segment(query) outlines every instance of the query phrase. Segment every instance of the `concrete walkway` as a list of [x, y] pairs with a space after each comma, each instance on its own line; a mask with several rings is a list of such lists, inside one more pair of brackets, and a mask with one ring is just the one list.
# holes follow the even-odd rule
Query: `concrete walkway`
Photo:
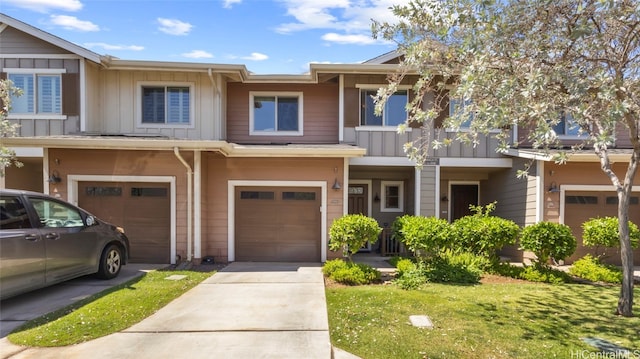
[[331, 348], [321, 263], [304, 264], [296, 263], [241, 263], [235, 262], [226, 267], [146, 319], [124, 331], [78, 345], [59, 348], [21, 348], [7, 357], [12, 359], [29, 358], [47, 359], [52, 358], [202, 358], [208, 357], [225, 358], [331, 358]]

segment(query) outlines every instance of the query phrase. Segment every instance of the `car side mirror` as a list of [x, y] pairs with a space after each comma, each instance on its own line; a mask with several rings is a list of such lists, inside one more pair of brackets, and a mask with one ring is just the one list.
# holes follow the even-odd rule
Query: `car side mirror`
[[95, 217], [90, 215], [89, 217], [88, 215], [85, 221], [85, 222], [87, 226], [92, 226], [96, 224], [96, 219]]

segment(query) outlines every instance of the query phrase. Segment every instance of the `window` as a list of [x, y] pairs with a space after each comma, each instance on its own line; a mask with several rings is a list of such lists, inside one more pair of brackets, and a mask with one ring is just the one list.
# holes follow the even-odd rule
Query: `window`
[[559, 122], [555, 125], [552, 128], [558, 136], [569, 136], [576, 137], [581, 135], [580, 128], [573, 118], [570, 113], [563, 113]]
[[62, 114], [62, 97], [61, 74], [8, 73], [8, 79], [12, 81], [15, 87], [21, 89], [24, 93], [20, 96], [11, 96], [12, 106], [11, 114], [27, 114], [58, 115]]
[[31, 223], [25, 207], [16, 197], [0, 197], [0, 228], [5, 229], [20, 229], [31, 228]]
[[253, 135], [302, 135], [303, 121], [303, 97], [302, 93], [291, 93], [287, 92], [277, 93], [250, 92], [250, 133]]
[[[465, 111], [465, 107], [469, 106], [471, 104], [471, 100], [467, 99], [453, 98], [455, 99], [450, 99], [449, 106], [449, 116], [451, 117], [457, 113], [461, 113]], [[460, 124], [460, 129], [469, 129], [471, 125], [473, 118], [473, 114], [469, 114], [468, 119]]]
[[361, 125], [366, 126], [393, 126], [395, 127], [405, 122], [407, 118], [407, 113], [406, 108], [408, 101], [408, 90], [400, 90], [391, 95], [386, 102], [380, 116], [375, 115], [375, 104], [372, 96], [376, 95], [378, 89], [360, 89]]
[[404, 198], [404, 183], [401, 181], [382, 181], [382, 189], [381, 212], [403, 212], [404, 210], [403, 206]]
[[275, 198], [275, 193], [270, 191], [241, 191], [240, 194], [240, 199], [248, 199], [269, 200], [274, 200]]
[[191, 125], [193, 116], [192, 112], [193, 104], [193, 87], [189, 84], [180, 84], [160, 85], [159, 84], [140, 84], [140, 123], [145, 126], [149, 126], [158, 125], [162, 126], [171, 125]]
[[62, 203], [40, 198], [30, 198], [31, 202], [37, 213], [41, 223], [44, 227], [51, 228], [66, 227], [64, 228], [75, 227], [80, 227], [84, 226], [82, 218], [77, 210]]

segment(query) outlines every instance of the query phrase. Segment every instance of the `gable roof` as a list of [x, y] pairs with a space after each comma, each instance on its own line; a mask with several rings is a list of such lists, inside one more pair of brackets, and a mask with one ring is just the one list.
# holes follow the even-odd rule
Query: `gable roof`
[[47, 42], [82, 57], [97, 63], [101, 63], [101, 56], [87, 49], [77, 45], [44, 31], [27, 24], [4, 14], [0, 12], [0, 33], [7, 26], [14, 28]]

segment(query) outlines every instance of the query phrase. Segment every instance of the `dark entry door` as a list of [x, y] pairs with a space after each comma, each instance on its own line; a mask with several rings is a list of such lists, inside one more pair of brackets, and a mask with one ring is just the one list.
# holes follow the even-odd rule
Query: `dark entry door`
[[368, 203], [367, 199], [368, 197], [367, 188], [368, 186], [364, 184], [358, 185], [349, 185], [348, 194], [348, 214], [359, 214], [368, 215]]
[[474, 184], [458, 184], [454, 185], [451, 185], [451, 212], [451, 221], [453, 221], [464, 216], [472, 214], [468, 206], [473, 205], [478, 206], [478, 185]]

